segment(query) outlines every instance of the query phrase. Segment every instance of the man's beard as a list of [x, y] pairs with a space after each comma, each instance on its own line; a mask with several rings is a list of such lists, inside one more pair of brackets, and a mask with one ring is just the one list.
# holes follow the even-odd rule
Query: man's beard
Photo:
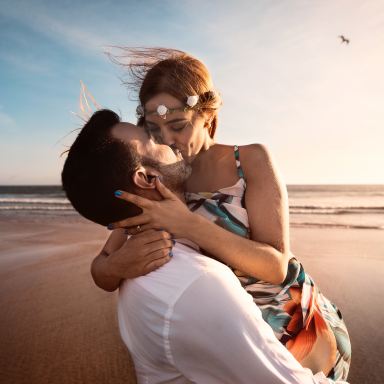
[[192, 167], [183, 160], [170, 164], [166, 165], [148, 158], [144, 157], [142, 159], [142, 165], [151, 167], [159, 171], [163, 175], [159, 178], [165, 186], [173, 192], [177, 193], [184, 192], [185, 181], [189, 178], [192, 172]]

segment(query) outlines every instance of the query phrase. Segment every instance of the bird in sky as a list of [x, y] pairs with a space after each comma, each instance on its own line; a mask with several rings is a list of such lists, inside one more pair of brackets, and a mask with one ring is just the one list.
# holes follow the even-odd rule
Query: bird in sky
[[350, 40], [348, 39], [343, 35], [341, 35], [337, 36], [341, 39], [341, 43], [344, 43], [349, 44]]

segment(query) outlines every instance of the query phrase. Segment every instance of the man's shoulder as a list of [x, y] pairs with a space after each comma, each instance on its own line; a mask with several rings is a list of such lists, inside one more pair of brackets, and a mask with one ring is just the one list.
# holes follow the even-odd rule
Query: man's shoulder
[[141, 300], [145, 297], [150, 298], [158, 302], [162, 302], [168, 306], [176, 302], [183, 293], [197, 280], [201, 278], [216, 280], [216, 279], [232, 277], [233, 273], [227, 266], [218, 261], [203, 255], [190, 247], [177, 243], [173, 249], [173, 257], [169, 262], [158, 269], [144, 276], [134, 279], [125, 281], [120, 288], [120, 297], [125, 296], [133, 301], [135, 295], [141, 298], [138, 305], [147, 305], [148, 301]]
[[227, 275], [234, 276], [229, 267], [221, 262], [210, 257], [203, 255], [202, 253], [182, 244], [178, 244], [174, 249], [175, 259], [178, 262], [173, 265], [180, 273], [190, 277], [187, 280], [189, 283], [204, 275], [214, 278], [214, 276], [222, 276]]

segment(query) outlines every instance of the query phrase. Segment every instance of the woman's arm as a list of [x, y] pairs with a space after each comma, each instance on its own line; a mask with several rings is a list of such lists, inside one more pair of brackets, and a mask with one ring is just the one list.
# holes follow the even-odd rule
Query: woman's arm
[[111, 292], [117, 289], [123, 279], [132, 278], [144, 275], [158, 268], [170, 260], [170, 252], [173, 245], [170, 234], [164, 231], [146, 230], [132, 236], [128, 239], [123, 229], [117, 229], [112, 232], [102, 250], [93, 261], [91, 267], [91, 273], [95, 283], [98, 287]]
[[111, 292], [115, 290], [120, 286], [121, 278], [114, 275], [111, 270], [109, 261], [108, 256], [115, 251], [122, 247], [122, 246], [127, 239], [127, 235], [124, 234], [124, 229], [115, 229], [110, 235], [106, 243], [100, 253], [96, 256], [91, 265], [91, 274], [96, 285], [102, 289]]
[[195, 213], [190, 212], [182, 202], [157, 179], [157, 189], [163, 195], [164, 201], [151, 201], [141, 197], [124, 192], [120, 197], [137, 205], [143, 209], [143, 214], [114, 224], [115, 227], [140, 225], [144, 228], [164, 228], [176, 237], [185, 237], [191, 240], [208, 252], [234, 268], [256, 278], [276, 284], [282, 283], [286, 277], [288, 262], [290, 257], [289, 240], [289, 223], [287, 193], [284, 185], [279, 177], [270, 155], [264, 146], [256, 144], [241, 148], [240, 156], [247, 181], [247, 186], [245, 198], [251, 233], [251, 240], [243, 238], [224, 229], [207, 219]]
[[251, 276], [273, 283], [279, 284], [283, 282], [286, 276], [288, 263], [290, 258], [289, 235], [289, 209], [286, 188], [280, 177], [266, 148], [261, 145], [255, 144], [240, 148], [240, 157], [247, 183], [245, 195], [245, 203], [248, 215], [252, 241], [242, 238], [219, 227], [212, 222], [196, 214], [193, 220], [189, 221], [183, 232], [187, 233], [189, 239], [197, 243], [200, 247], [213, 254], [227, 264]]

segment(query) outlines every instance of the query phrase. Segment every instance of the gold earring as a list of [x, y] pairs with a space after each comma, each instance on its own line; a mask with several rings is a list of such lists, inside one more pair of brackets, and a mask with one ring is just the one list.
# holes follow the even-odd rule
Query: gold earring
[[204, 127], [209, 128], [207, 129], [211, 128], [212, 122], [212, 120], [209, 120], [205, 122]]

